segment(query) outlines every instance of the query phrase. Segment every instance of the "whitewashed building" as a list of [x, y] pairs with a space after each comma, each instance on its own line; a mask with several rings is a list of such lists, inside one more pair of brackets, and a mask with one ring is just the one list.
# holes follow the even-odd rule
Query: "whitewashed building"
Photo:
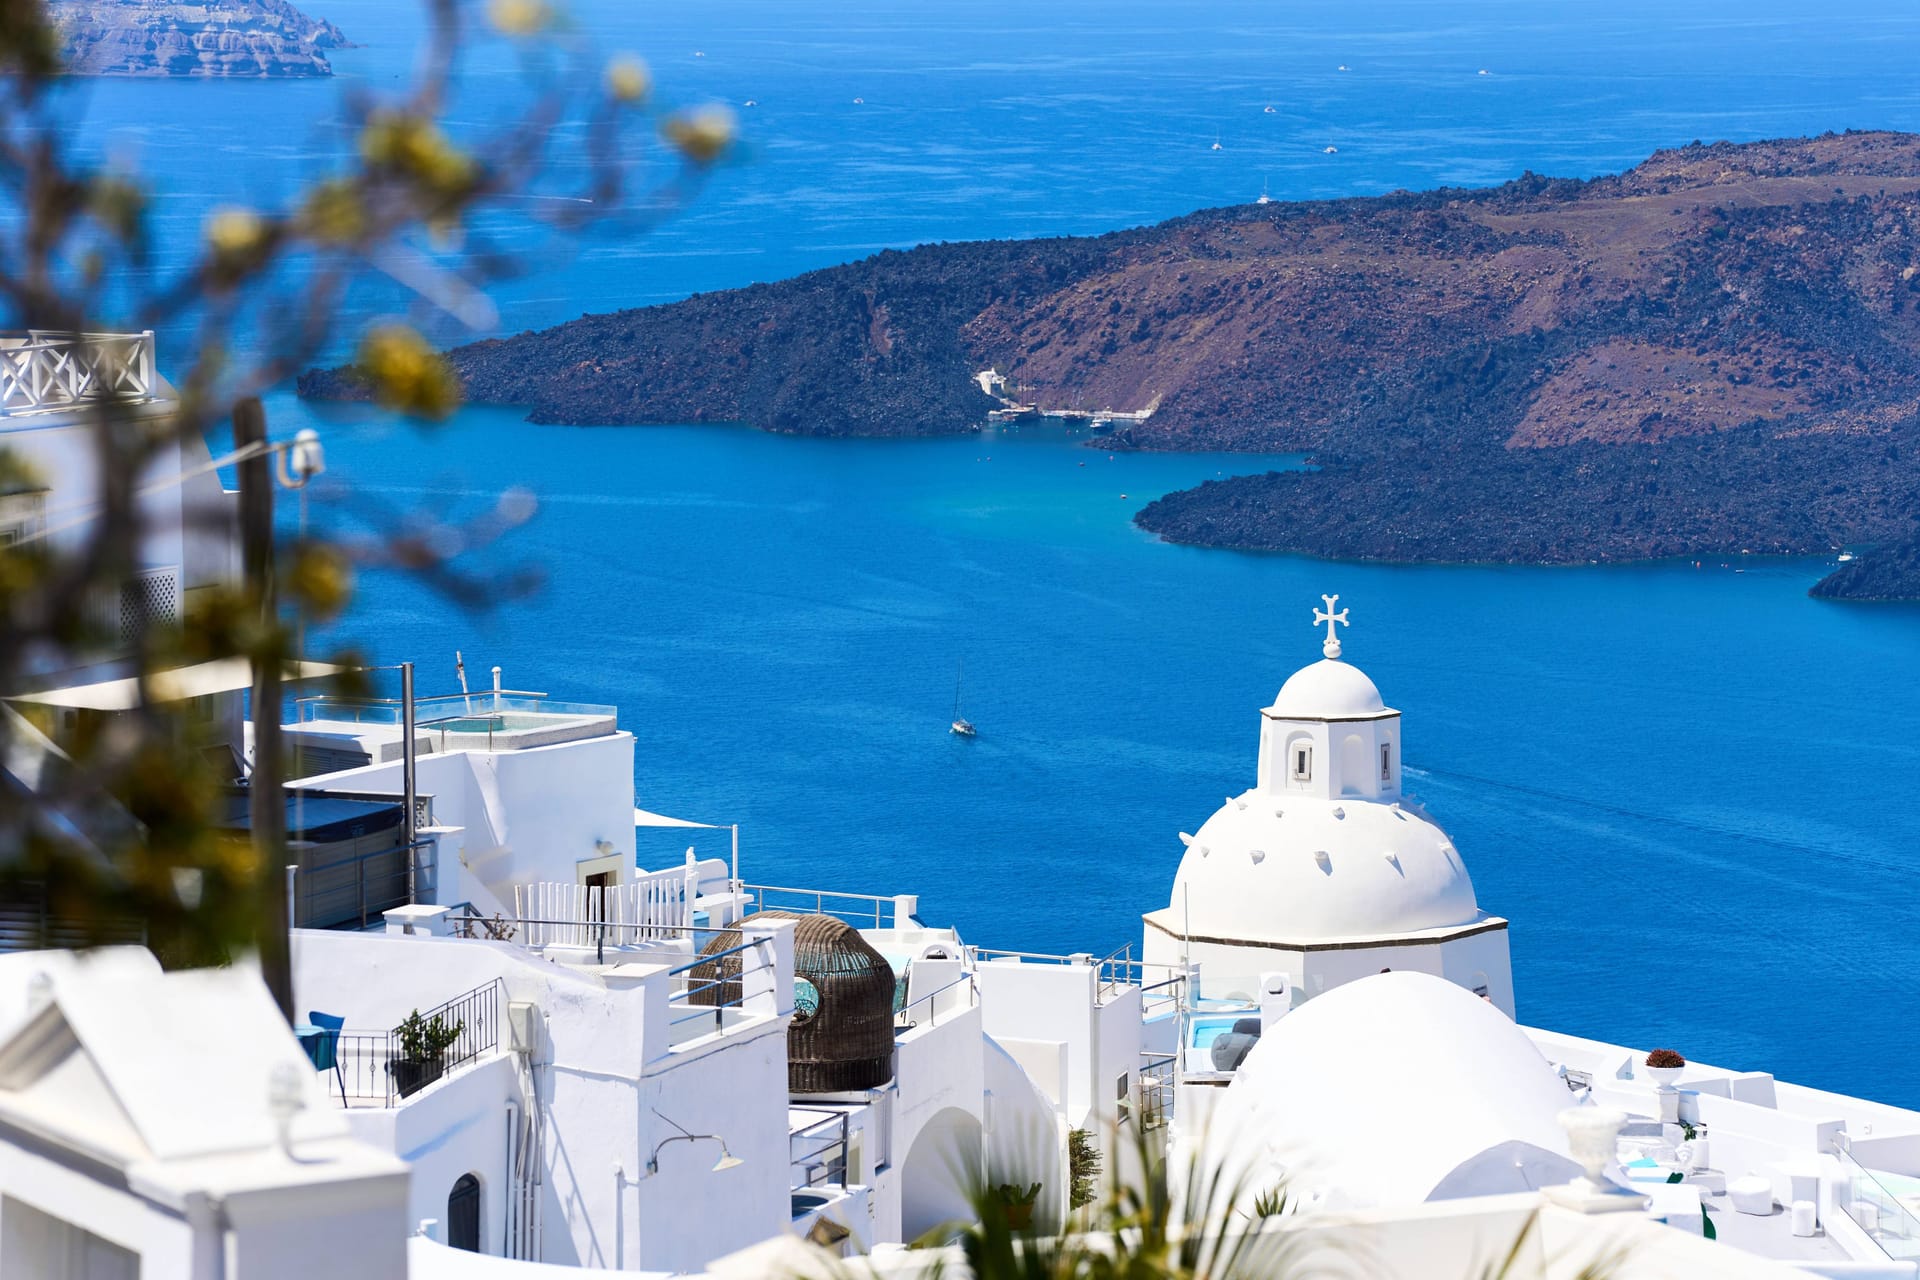
[[1510, 1016], [1516, 1011], [1504, 919], [1480, 909], [1465, 863], [1445, 831], [1401, 786], [1401, 718], [1362, 671], [1344, 661], [1334, 628], [1347, 619], [1331, 596], [1315, 618], [1328, 628], [1323, 660], [1294, 673], [1262, 714], [1255, 786], [1229, 798], [1185, 843], [1169, 904], [1144, 916], [1146, 960], [1166, 966], [1199, 965], [1204, 995], [1231, 1003], [1293, 1006], [1343, 983], [1388, 969], [1427, 972], [1485, 996]]
[[[1482, 912], [1458, 850], [1400, 787], [1400, 718], [1330, 640], [1263, 713], [1254, 787], [1228, 799], [1184, 849], [1167, 906], [1147, 914], [1143, 955], [999, 952], [925, 921], [909, 885], [853, 893], [832, 865], [824, 889], [758, 885], [729, 857], [642, 858], [647, 836], [685, 824], [636, 806], [634, 742], [613, 709], [502, 691], [420, 699], [411, 779], [395, 703], [300, 701], [285, 732], [315, 771], [289, 783], [290, 829], [313, 836], [290, 889], [300, 927], [292, 942], [298, 1027], [283, 1025], [250, 972], [163, 975], [141, 950], [0, 956], [0, 1259], [8, 1276], [398, 1276], [512, 1280], [594, 1273], [767, 1275], [861, 1253], [880, 1275], [959, 1274], [951, 1252], [900, 1246], [951, 1236], [979, 1187], [1007, 1189], [1043, 1230], [1069, 1223], [1077, 1150], [1128, 1176], [1137, 1137], [1166, 1152], [1175, 1181], [1216, 1170], [1251, 1191], [1286, 1191], [1285, 1215], [1192, 1224], [1210, 1232], [1256, 1231], [1261, 1248], [1364, 1252], [1370, 1276], [1465, 1275], [1512, 1247], [1516, 1277], [1572, 1277], [1581, 1262], [1627, 1247], [1619, 1275], [1913, 1277], [1920, 1252], [1920, 1113], [1790, 1086], [1764, 1073], [1691, 1064], [1662, 1079], [1640, 1050], [1518, 1025], [1504, 919]], [[865, 1025], [858, 1087], [821, 1087], [810, 1074], [823, 1027], [844, 1016]], [[869, 966], [853, 995], [822, 965], [822, 937]], [[385, 826], [413, 791], [397, 845]]]
[[[0, 446], [12, 464], [0, 479], [0, 546], [38, 543], [57, 556], [84, 547], [103, 508], [101, 468], [97, 464], [98, 407], [110, 399], [118, 417], [163, 420], [177, 408], [178, 395], [157, 368], [153, 333], [61, 334], [37, 332], [0, 335]], [[204, 440], [195, 437], [163, 444], [141, 476], [129, 477], [142, 529], [134, 566], [124, 580], [89, 603], [97, 644], [83, 652], [49, 650], [28, 655], [29, 687], [5, 691], [6, 696], [56, 717], [114, 714], [132, 708], [137, 695], [128, 658], [133, 638], [146, 629], [176, 626], [200, 594], [238, 579], [234, 496], [224, 491]], [[245, 664], [229, 662], [165, 673], [153, 683], [155, 696], [191, 703], [197, 745], [239, 751]]]

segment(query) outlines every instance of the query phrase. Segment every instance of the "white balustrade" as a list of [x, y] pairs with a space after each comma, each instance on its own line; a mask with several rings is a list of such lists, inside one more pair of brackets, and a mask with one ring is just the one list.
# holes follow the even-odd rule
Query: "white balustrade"
[[137, 334], [60, 334], [34, 330], [24, 337], [0, 338], [0, 417], [102, 401], [143, 402], [154, 400], [159, 395], [152, 330]]
[[603, 887], [551, 882], [515, 886], [515, 911], [521, 927], [515, 938], [530, 947], [623, 945], [685, 937], [692, 925], [698, 881], [694, 867], [684, 867], [639, 875], [624, 884]]

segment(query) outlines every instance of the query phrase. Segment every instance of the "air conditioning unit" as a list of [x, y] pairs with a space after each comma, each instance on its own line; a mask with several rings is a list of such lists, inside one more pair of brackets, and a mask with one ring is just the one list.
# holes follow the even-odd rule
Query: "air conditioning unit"
[[513, 1051], [531, 1057], [536, 1056], [540, 1043], [542, 1028], [542, 1019], [537, 1004], [530, 1001], [509, 1001], [508, 1006], [508, 1023], [510, 1046]]

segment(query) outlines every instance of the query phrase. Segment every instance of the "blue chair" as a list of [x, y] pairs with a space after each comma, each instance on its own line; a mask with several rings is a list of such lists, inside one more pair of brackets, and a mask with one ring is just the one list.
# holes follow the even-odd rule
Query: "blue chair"
[[310, 1023], [321, 1030], [323, 1034], [312, 1039], [308, 1046], [310, 1056], [317, 1071], [333, 1070], [340, 1088], [342, 1103], [346, 1102], [345, 1086], [338, 1051], [339, 1038], [345, 1022], [345, 1018], [316, 1011], [309, 1011], [308, 1018]]

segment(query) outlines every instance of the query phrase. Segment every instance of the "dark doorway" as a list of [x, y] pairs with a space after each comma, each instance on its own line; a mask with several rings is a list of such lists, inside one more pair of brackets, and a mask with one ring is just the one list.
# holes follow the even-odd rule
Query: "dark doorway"
[[449, 1195], [447, 1209], [447, 1242], [450, 1247], [473, 1252], [480, 1252], [480, 1185], [474, 1175], [468, 1174], [458, 1179]]

